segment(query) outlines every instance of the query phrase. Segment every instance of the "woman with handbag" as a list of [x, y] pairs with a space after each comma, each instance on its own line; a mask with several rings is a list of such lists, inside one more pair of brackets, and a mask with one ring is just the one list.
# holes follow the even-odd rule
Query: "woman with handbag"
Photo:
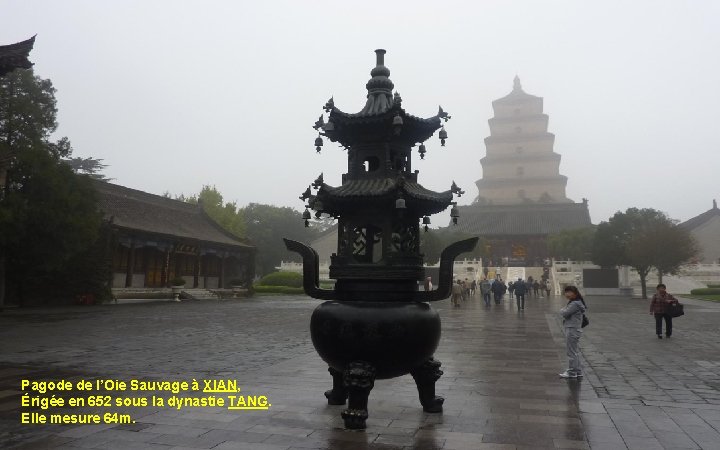
[[583, 376], [580, 355], [579, 341], [582, 334], [583, 320], [584, 314], [587, 308], [581, 294], [575, 286], [566, 286], [564, 289], [564, 295], [568, 300], [567, 305], [559, 311], [563, 318], [563, 325], [566, 341], [567, 354], [569, 361], [569, 368], [564, 372], [558, 375], [563, 378], [577, 378]]
[[665, 334], [667, 338], [670, 338], [672, 334], [672, 315], [667, 312], [670, 304], [678, 304], [678, 300], [666, 291], [666, 286], [663, 284], [657, 284], [657, 291], [653, 296], [650, 306], [650, 314], [655, 316], [656, 332], [658, 339], [662, 339], [662, 321], [665, 320]]

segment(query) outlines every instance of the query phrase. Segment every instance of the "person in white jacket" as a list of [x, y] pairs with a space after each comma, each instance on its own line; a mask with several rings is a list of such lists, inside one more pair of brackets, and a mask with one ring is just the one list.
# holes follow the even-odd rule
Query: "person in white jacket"
[[559, 311], [563, 318], [563, 325], [566, 341], [567, 354], [569, 361], [569, 368], [558, 375], [563, 378], [577, 378], [583, 376], [580, 355], [579, 341], [582, 334], [582, 328], [583, 316], [587, 308], [581, 294], [575, 286], [566, 286], [564, 289], [564, 295], [568, 300], [568, 304]]

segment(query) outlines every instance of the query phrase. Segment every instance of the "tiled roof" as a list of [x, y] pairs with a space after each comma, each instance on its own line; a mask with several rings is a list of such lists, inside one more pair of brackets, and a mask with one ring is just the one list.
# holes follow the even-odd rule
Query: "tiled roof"
[[478, 205], [460, 206], [460, 216], [457, 226], [452, 228], [459, 231], [476, 235], [484, 236], [525, 235], [546, 235], [568, 230], [592, 226], [586, 203], [559, 203], [557, 204], [498, 205]]
[[720, 215], [720, 209], [716, 205], [711, 209], [680, 224], [680, 226], [689, 230], [693, 230], [701, 226], [713, 218]]
[[101, 181], [94, 181], [99, 197], [100, 208], [108, 220], [112, 217], [113, 225], [123, 228], [161, 235], [198, 240], [202, 242], [227, 246], [253, 248], [247, 240], [237, 237], [224, 230], [215, 222], [206, 215], [199, 206], [180, 201]]

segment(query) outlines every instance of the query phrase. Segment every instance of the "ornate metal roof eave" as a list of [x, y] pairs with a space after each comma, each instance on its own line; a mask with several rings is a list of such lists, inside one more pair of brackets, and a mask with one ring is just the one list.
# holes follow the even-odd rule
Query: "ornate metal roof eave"
[[33, 49], [35, 38], [34, 36], [24, 41], [13, 44], [0, 46], [0, 77], [18, 68], [28, 69], [32, 67], [33, 63], [28, 60], [30, 51]]
[[333, 215], [338, 215], [350, 211], [357, 210], [357, 198], [364, 198], [370, 208], [380, 205], [385, 205], [390, 202], [394, 202], [401, 197], [405, 200], [406, 209], [417, 211], [425, 215], [434, 214], [442, 211], [453, 202], [453, 189], [442, 192], [437, 192], [429, 190], [416, 183], [392, 183], [382, 189], [378, 189], [374, 192], [360, 189], [355, 192], [349, 192], [346, 185], [336, 188], [325, 184], [318, 190], [317, 194], [309, 198], [308, 204], [313, 210]]
[[[387, 139], [411, 146], [426, 141], [442, 126], [441, 119], [438, 115], [428, 118], [422, 118], [408, 114], [401, 108], [391, 108], [381, 114], [365, 115], [355, 115], [344, 113], [335, 108], [331, 111], [328, 121], [324, 126], [321, 134], [333, 142], [337, 142], [346, 147], [363, 142], [376, 142], [380, 138], [376, 135], [378, 131], [386, 133]], [[396, 116], [400, 118], [402, 125], [396, 129], [392, 124], [397, 121]], [[386, 127], [378, 127], [377, 124], [386, 124]]]
[[[309, 202], [310, 208], [316, 211], [316, 217], [318, 214], [327, 214], [334, 217], [341, 216], [346, 216], [349, 212], [359, 211], [355, 200], [350, 198], [343, 198], [330, 200], [321, 198], [316, 198]], [[406, 205], [403, 211], [409, 212], [409, 215], [418, 215], [423, 216], [436, 214], [446, 210], [450, 204], [450, 200], [444, 201], [425, 199], [408, 198], [404, 200]], [[386, 210], [389, 204], [395, 203], [396, 199], [394, 195], [389, 194], [367, 199], [363, 210]], [[320, 201], [322, 205], [322, 209], [317, 208], [316, 201]]]

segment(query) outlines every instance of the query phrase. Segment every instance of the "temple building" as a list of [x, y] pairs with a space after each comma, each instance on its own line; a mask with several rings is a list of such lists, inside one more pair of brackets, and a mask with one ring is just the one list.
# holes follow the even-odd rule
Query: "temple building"
[[698, 262], [705, 264], [720, 264], [720, 208], [718, 208], [717, 201], [713, 199], [712, 208], [705, 212], [680, 224], [680, 226], [688, 230], [697, 242], [700, 249], [700, 253], [697, 258]]
[[173, 278], [180, 277], [185, 279], [187, 287], [209, 289], [230, 287], [233, 280], [241, 279], [246, 284], [251, 282], [254, 276], [256, 248], [247, 241], [224, 230], [203, 211], [201, 205], [192, 204], [101, 181], [95, 181], [100, 207], [112, 231], [112, 287], [154, 288], [167, 287]]
[[484, 238], [489, 242], [490, 252], [495, 263], [507, 262], [512, 265], [533, 265], [541, 263], [547, 256], [546, 236], [562, 231], [592, 226], [586, 198], [582, 203], [576, 203], [566, 197], [567, 177], [559, 173], [561, 156], [553, 151], [555, 135], [548, 131], [548, 115], [543, 112], [543, 98], [528, 94], [522, 88], [519, 78], [515, 76], [512, 93], [492, 102], [495, 117], [489, 118], [490, 136], [485, 139], [486, 155], [480, 160], [483, 170], [483, 177], [477, 181], [478, 195], [473, 204], [461, 207], [457, 230]]

